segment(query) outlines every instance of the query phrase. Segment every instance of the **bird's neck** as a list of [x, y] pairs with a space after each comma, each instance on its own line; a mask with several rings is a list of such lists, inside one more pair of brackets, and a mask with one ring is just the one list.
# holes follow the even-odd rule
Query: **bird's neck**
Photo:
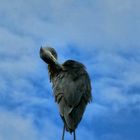
[[53, 65], [49, 64], [48, 67], [48, 69], [50, 77], [50, 81], [51, 83], [53, 79], [57, 76], [58, 72], [58, 71], [55, 66], [56, 65]]

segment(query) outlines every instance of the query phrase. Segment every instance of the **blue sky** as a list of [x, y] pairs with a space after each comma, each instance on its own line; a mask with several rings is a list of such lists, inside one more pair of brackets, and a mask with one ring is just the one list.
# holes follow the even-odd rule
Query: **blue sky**
[[[58, 140], [61, 136], [63, 124], [59, 116], [59, 113], [51, 92], [51, 83], [50, 85], [46, 66], [39, 57], [39, 46], [48, 44], [57, 50], [59, 58], [59, 62], [63, 63], [66, 59], [74, 59], [80, 61], [86, 66], [90, 76], [92, 84], [93, 101], [87, 108], [82, 121], [77, 130], [77, 140], [87, 140], [140, 140], [140, 135], [139, 131], [140, 127], [140, 40], [140, 8], [140, 0], [85, 0], [37, 0], [0, 0], [0, 86], [0, 140]], [[67, 133], [66, 140], [71, 140], [71, 135]]]

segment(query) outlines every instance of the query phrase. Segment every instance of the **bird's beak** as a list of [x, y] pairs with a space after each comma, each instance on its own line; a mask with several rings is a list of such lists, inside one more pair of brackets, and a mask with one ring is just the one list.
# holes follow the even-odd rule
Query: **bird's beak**
[[54, 64], [60, 67], [62, 67], [62, 65], [58, 63], [58, 61], [56, 59], [47, 48], [45, 48], [41, 47], [40, 50], [40, 55], [41, 59], [47, 63], [48, 64]]
[[52, 60], [54, 63], [56, 60], [55, 58], [48, 49], [47, 51], [47, 48], [45, 48], [41, 47], [40, 50], [40, 57], [45, 61], [44, 59]]
[[57, 63], [57, 61], [55, 57], [53, 56], [49, 50], [46, 49], [48, 48], [45, 48], [41, 47], [40, 50], [40, 55], [41, 59], [42, 59], [47, 63], [52, 63], [50, 62]]

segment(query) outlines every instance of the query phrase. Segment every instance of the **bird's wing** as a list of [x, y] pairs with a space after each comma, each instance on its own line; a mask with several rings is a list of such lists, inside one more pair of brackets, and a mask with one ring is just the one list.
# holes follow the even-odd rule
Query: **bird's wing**
[[84, 99], [86, 103], [91, 101], [91, 88], [90, 81], [89, 77], [87, 73], [84, 69], [79, 69], [81, 70], [74, 70], [62, 72], [59, 74], [54, 82], [55, 82], [54, 90], [54, 94], [56, 98], [57, 103], [61, 99], [62, 95], [67, 105], [68, 106], [72, 109], [71, 110], [79, 104], [82, 97]]
[[55, 82], [54, 91], [55, 98], [57, 103], [58, 103], [60, 114], [66, 126], [67, 131], [69, 131], [71, 132], [76, 129], [76, 128], [82, 117], [85, 110], [85, 108], [88, 102], [90, 102], [91, 98], [91, 88], [90, 81], [89, 77], [87, 73], [84, 69], [80, 69], [79, 71], [70, 71], [62, 72], [59, 74], [54, 82]]
[[63, 71], [60, 71], [58, 75], [53, 79], [53, 85], [54, 95], [57, 103], [58, 103], [60, 114], [63, 120], [66, 125], [66, 129], [71, 132], [76, 128], [81, 119], [84, 112], [86, 106], [88, 102], [90, 102], [92, 98], [91, 93], [91, 89], [90, 80], [88, 74], [85, 69], [83, 65], [77, 62], [71, 61], [66, 61], [63, 65]]

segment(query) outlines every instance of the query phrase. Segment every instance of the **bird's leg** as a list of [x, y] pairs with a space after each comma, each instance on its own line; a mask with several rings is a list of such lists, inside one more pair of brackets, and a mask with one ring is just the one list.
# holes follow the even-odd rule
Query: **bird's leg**
[[76, 140], [76, 133], [74, 129], [74, 140]]
[[64, 124], [62, 137], [62, 140], [64, 140], [65, 130], [65, 124]]

